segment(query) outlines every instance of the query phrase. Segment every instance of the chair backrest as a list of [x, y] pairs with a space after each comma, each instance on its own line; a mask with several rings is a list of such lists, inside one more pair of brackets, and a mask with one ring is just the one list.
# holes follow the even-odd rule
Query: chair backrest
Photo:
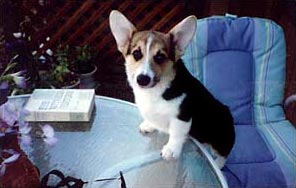
[[282, 107], [282, 103], [284, 94], [285, 74], [285, 61], [286, 55], [284, 34], [282, 28], [272, 21], [267, 19], [244, 17], [238, 18], [216, 16], [197, 20], [197, 30], [194, 39], [188, 47], [186, 52], [182, 58], [190, 72], [206, 86], [215, 97], [225, 104], [230, 107], [236, 125], [260, 125], [285, 119]]

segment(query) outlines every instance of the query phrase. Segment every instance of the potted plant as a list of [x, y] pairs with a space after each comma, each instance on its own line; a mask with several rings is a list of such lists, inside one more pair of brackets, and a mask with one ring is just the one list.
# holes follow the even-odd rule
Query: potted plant
[[80, 82], [78, 77], [74, 72], [70, 70], [69, 47], [68, 45], [67, 45], [63, 47], [60, 44], [57, 48], [56, 53], [54, 53], [52, 60], [51, 66], [49, 71], [46, 71], [41, 74], [44, 76], [42, 76], [45, 81], [49, 84], [51, 88], [75, 88], [79, 86], [79, 82]]
[[94, 53], [90, 46], [89, 45], [85, 45], [83, 46], [76, 46], [75, 49], [74, 54], [75, 60], [74, 58], [72, 62], [72, 66], [73, 72], [74, 72], [79, 76], [80, 80], [80, 88], [94, 88], [96, 87], [95, 74], [97, 70], [97, 66], [93, 63], [94, 59]]

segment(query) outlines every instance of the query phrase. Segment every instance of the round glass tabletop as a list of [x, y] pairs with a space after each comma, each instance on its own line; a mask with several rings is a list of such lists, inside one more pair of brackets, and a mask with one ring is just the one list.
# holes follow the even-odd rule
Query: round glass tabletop
[[[113, 178], [119, 177], [120, 172], [122, 172], [127, 188], [192, 188], [196, 187], [201, 188], [214, 188], [227, 187], [223, 178], [213, 166], [208, 158], [195, 141], [190, 139], [186, 142], [181, 156], [178, 160], [170, 161], [166, 161], [161, 158], [160, 153], [163, 146], [168, 140], [168, 135], [158, 132], [147, 135], [143, 135], [139, 133], [138, 126], [141, 123], [142, 119], [135, 105], [124, 101], [110, 98], [97, 96], [95, 100], [95, 109], [90, 123], [50, 123], [55, 129], [58, 142], [55, 146], [51, 147], [44, 144], [41, 139], [33, 138], [31, 146], [22, 146], [22, 148], [27, 154], [31, 161], [37, 166], [41, 173], [41, 177], [54, 169], [60, 170], [67, 176], [72, 176], [88, 182], [84, 187], [120, 188], [120, 180], [94, 182], [98, 179]], [[10, 98], [10, 102], [18, 102], [27, 100], [28, 96], [23, 97], [16, 97]], [[38, 123], [32, 123], [32, 127], [38, 127]]]

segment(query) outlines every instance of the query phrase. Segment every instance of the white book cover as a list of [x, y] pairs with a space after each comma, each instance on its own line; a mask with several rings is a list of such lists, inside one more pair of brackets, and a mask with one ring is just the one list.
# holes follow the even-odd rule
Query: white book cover
[[26, 121], [52, 121], [56, 122], [75, 121], [90, 121], [92, 111], [94, 107], [95, 93], [94, 89], [35, 89], [29, 99], [25, 105], [25, 109], [30, 113], [26, 117]]

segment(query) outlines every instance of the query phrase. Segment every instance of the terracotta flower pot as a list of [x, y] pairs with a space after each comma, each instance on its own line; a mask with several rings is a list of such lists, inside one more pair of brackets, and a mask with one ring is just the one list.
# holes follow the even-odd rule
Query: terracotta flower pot
[[7, 164], [5, 173], [3, 177], [0, 177], [0, 187], [7, 188], [23, 188], [27, 187], [34, 188], [40, 188], [39, 173], [37, 169], [28, 158], [25, 153], [21, 149], [18, 143], [18, 139], [16, 135], [7, 135], [3, 137], [0, 137], [1, 149], [12, 149], [19, 153], [20, 153], [20, 157], [15, 161]]

